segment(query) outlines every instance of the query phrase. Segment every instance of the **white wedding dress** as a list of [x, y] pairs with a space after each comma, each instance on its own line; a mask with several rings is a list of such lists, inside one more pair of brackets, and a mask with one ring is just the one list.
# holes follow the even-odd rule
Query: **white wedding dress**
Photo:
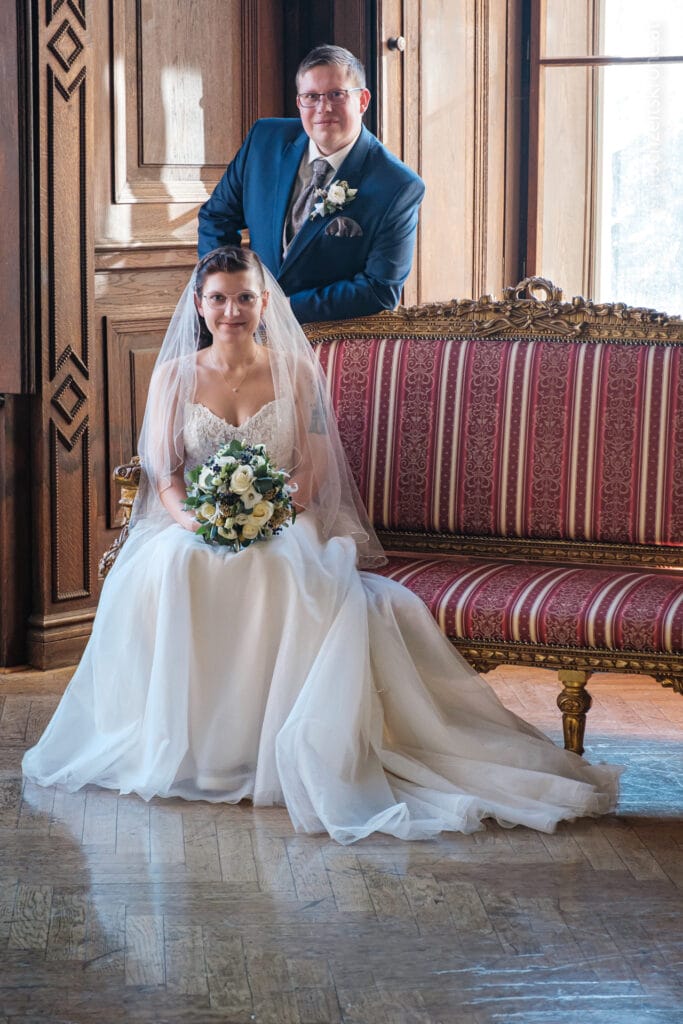
[[[305, 513], [279, 535], [238, 552], [207, 545], [178, 525], [170, 525], [144, 544], [136, 544], [134, 529], [104, 587], [91, 640], [59, 707], [39, 743], [24, 755], [24, 774], [42, 785], [60, 784], [73, 791], [91, 782], [148, 799], [156, 795], [233, 802], [249, 797], [256, 805], [285, 804], [297, 831], [328, 833], [343, 844], [379, 831], [405, 839], [423, 839], [445, 830], [472, 832], [488, 817], [551, 832], [559, 820], [604, 813], [615, 807], [619, 768], [592, 765], [559, 747], [502, 706], [492, 690], [451, 647], [420, 600], [403, 587], [374, 573], [357, 571], [355, 544], [349, 537], [321, 541], [315, 521]], [[198, 403], [187, 406], [184, 436], [187, 466], [199, 464], [231, 437], [265, 443], [276, 464], [287, 465], [294, 439], [276, 435], [276, 399], [237, 429]]]

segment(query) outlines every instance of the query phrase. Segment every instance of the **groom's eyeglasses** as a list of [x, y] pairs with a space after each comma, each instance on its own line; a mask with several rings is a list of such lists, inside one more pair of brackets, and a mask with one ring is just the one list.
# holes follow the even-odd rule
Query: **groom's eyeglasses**
[[339, 105], [346, 102], [350, 93], [357, 91], [362, 91], [362, 86], [349, 89], [344, 89], [332, 90], [322, 93], [308, 92], [297, 94], [297, 99], [300, 106], [304, 108], [312, 108], [317, 106], [323, 100], [328, 102], [333, 105]]
[[237, 304], [240, 308], [249, 309], [253, 308], [256, 304], [260, 296], [256, 293], [249, 291], [243, 291], [243, 292], [226, 295], [219, 293], [203, 293], [202, 297], [204, 298], [211, 309], [219, 310], [225, 307], [230, 299], [234, 299]]

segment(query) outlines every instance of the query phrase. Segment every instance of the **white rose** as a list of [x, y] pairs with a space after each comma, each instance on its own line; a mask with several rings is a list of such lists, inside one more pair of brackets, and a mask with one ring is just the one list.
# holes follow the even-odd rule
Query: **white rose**
[[217, 529], [218, 534], [227, 539], [237, 539], [237, 534], [235, 530], [226, 528], [220, 525]]
[[241, 513], [236, 516], [234, 520], [235, 524], [242, 526], [243, 525], [248, 522], [249, 518], [246, 514]]
[[246, 508], [250, 509], [259, 502], [261, 497], [259, 492], [253, 487], [249, 487], [247, 490], [240, 494], [240, 498]]
[[271, 501], [261, 500], [256, 503], [252, 509], [250, 519], [260, 525], [263, 525], [269, 521], [273, 514], [274, 510], [274, 506]]
[[334, 184], [329, 187], [327, 197], [328, 201], [336, 205], [341, 205], [345, 202], [346, 196], [345, 190], [339, 184]]
[[225, 455], [217, 459], [218, 465], [222, 467], [226, 467], [235, 466], [237, 463], [235, 458], [229, 455]]
[[230, 482], [230, 487], [234, 493], [241, 495], [249, 489], [254, 475], [252, 468], [248, 465], [239, 465], [232, 474]]
[[247, 521], [242, 528], [242, 537], [246, 540], [253, 540], [258, 536], [259, 530], [259, 526], [252, 522]]
[[206, 520], [210, 520], [216, 514], [216, 509], [214, 505], [210, 503], [206, 502], [201, 505], [197, 511], [198, 516], [200, 516]]

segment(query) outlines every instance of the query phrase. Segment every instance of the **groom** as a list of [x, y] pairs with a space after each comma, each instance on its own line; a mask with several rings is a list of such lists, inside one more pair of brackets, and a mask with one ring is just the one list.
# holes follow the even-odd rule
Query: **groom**
[[248, 228], [250, 244], [279, 282], [300, 322], [349, 318], [395, 307], [412, 263], [419, 207], [425, 190], [421, 178], [390, 153], [361, 123], [370, 100], [363, 66], [348, 50], [327, 44], [312, 50], [300, 65], [296, 77], [299, 118], [258, 119], [199, 215], [199, 255], [226, 244], [239, 244], [241, 230]]

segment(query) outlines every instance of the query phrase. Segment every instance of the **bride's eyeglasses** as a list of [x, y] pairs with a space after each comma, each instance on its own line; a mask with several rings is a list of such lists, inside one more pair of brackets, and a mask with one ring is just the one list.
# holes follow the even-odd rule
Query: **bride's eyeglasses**
[[225, 307], [230, 299], [234, 300], [240, 308], [247, 309], [254, 308], [259, 299], [260, 295], [251, 291], [241, 291], [243, 292], [226, 295], [218, 292], [204, 293], [202, 295], [210, 308], [215, 310], [219, 310]]
[[322, 100], [326, 101], [333, 105], [339, 105], [346, 102], [350, 93], [357, 91], [363, 91], [361, 86], [349, 89], [344, 89], [332, 90], [322, 93], [308, 92], [297, 94], [297, 99], [300, 106], [306, 108], [316, 107]]

